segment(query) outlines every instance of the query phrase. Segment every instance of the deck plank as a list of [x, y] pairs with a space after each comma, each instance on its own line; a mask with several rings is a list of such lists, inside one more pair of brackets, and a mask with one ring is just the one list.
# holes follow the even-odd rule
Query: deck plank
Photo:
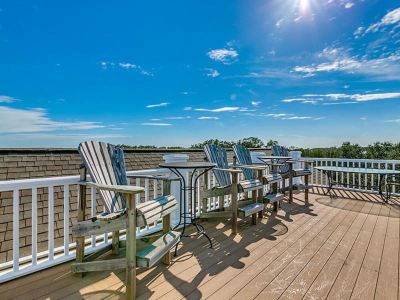
[[[339, 272], [335, 277], [335, 281], [328, 292], [327, 299], [350, 299], [362, 265], [367, 252], [368, 247], [376, 225], [380, 208], [374, 204], [350, 252], [345, 259], [344, 263], [336, 262], [340, 268]], [[315, 287], [309, 294], [317, 293]], [[331, 265], [335, 265], [334, 261]], [[329, 273], [326, 270], [325, 273]]]
[[[358, 213], [366, 203], [356, 203], [349, 215], [342, 221], [327, 241], [323, 243], [318, 250], [314, 252], [312, 256], [307, 259], [303, 259], [302, 257], [298, 257], [281, 272], [258, 296], [258, 298], [271, 299], [278, 299], [292, 283], [296, 278], [300, 278], [300, 280], [308, 280], [312, 282], [313, 275], [306, 272], [307, 266], [312, 266], [316, 269], [322, 268], [325, 263], [335, 251], [340, 251], [341, 247], [348, 247], [355, 238], [356, 237], [353, 231], [361, 227], [365, 219]], [[294, 298], [293, 294], [289, 292], [290, 298]], [[303, 296], [304, 292], [300, 294]], [[316, 272], [314, 269], [314, 275]]]
[[383, 253], [382, 254], [382, 259], [379, 271], [378, 281], [375, 294], [375, 299], [398, 299], [399, 279], [399, 233], [400, 229], [399, 218], [389, 218]]

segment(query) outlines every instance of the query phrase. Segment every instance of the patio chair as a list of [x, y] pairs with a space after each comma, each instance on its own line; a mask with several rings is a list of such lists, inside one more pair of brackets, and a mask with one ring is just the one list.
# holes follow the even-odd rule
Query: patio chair
[[[126, 293], [128, 299], [134, 299], [136, 294], [136, 267], [151, 267], [161, 260], [166, 264], [171, 264], [170, 250], [179, 242], [180, 233], [170, 229], [170, 213], [176, 209], [177, 205], [175, 198], [169, 194], [170, 184], [167, 178], [163, 178], [164, 189], [165, 195], [158, 197], [153, 200], [138, 204], [134, 196], [145, 191], [142, 187], [128, 185], [128, 180], [126, 172], [123, 150], [113, 145], [101, 142], [88, 141], [80, 144], [78, 150], [85, 166], [81, 167], [81, 180], [79, 186], [78, 213], [78, 222], [73, 227], [72, 231], [77, 243], [76, 261], [72, 266], [72, 272], [81, 274], [85, 272], [122, 269], [126, 269]], [[86, 191], [87, 186], [94, 188], [99, 192], [105, 212], [85, 221]], [[85, 237], [107, 233], [112, 232], [112, 244], [100, 251], [85, 257], [84, 251], [85, 247]], [[162, 233], [136, 238], [137, 228], [155, 224], [161, 219], [163, 223], [163, 229]], [[126, 248], [124, 257], [105, 260], [94, 260], [110, 250], [117, 256], [122, 248]], [[126, 241], [119, 240], [120, 230], [126, 229]], [[92, 182], [86, 181], [87, 171], [90, 176]]]
[[[281, 166], [281, 164], [268, 163], [258, 164], [253, 163], [249, 149], [240, 144], [235, 144], [233, 148], [235, 156], [234, 158], [243, 171], [244, 178], [247, 180], [252, 180], [257, 179], [261, 181], [263, 185], [270, 185], [270, 190], [264, 196], [261, 192], [259, 195], [260, 199], [265, 203], [273, 204], [274, 211], [278, 211], [280, 199], [281, 201], [284, 197], [284, 195], [278, 192], [278, 184], [282, 179], [281, 175], [277, 171], [277, 167]], [[268, 171], [265, 175], [264, 172], [267, 169]]]
[[[239, 173], [243, 172], [239, 168], [229, 167], [226, 150], [214, 144], [204, 145], [204, 151], [209, 161], [216, 164], [216, 168], [212, 170], [216, 180], [217, 186], [211, 188], [203, 191], [201, 195], [202, 202], [200, 218], [232, 218], [232, 233], [237, 234], [237, 217], [244, 218], [252, 215], [252, 223], [257, 225], [257, 213], [261, 219], [262, 217], [265, 205], [256, 201], [258, 200], [244, 198], [240, 199], [239, 194], [244, 193], [246, 194], [251, 191], [256, 191], [263, 188], [262, 184], [258, 179], [245, 180], [239, 181]], [[218, 196], [219, 202], [218, 208], [212, 208], [209, 200]], [[225, 196], [230, 195], [227, 207], [225, 204]], [[205, 183], [207, 184], [208, 178], [207, 172], [205, 175]]]
[[[289, 192], [289, 201], [292, 202], [293, 200], [293, 190], [298, 192], [304, 189], [305, 195], [305, 201], [307, 202], [309, 198], [309, 194], [308, 191], [309, 187], [308, 183], [309, 181], [309, 177], [312, 173], [311, 172], [310, 166], [312, 162], [308, 160], [295, 160], [277, 159], [277, 163], [282, 165], [277, 169], [281, 175], [283, 179], [282, 184], [282, 188], [283, 194], [287, 189]], [[272, 156], [290, 156], [288, 149], [282, 146], [276, 145], [272, 147]], [[293, 185], [293, 177], [304, 177], [304, 185]], [[298, 162], [304, 164], [304, 168], [298, 168], [294, 169], [293, 164]], [[289, 180], [289, 184], [288, 188], [285, 188], [285, 180], [287, 179]]]

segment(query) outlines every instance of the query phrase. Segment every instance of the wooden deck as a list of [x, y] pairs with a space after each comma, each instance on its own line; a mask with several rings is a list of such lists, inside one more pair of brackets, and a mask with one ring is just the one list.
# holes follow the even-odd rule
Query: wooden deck
[[[309, 207], [304, 205], [302, 194], [295, 195], [296, 199], [292, 204], [285, 203], [277, 215], [269, 213], [258, 226], [251, 226], [249, 222], [240, 222], [239, 234], [235, 237], [230, 236], [229, 222], [215, 222], [203, 223], [214, 242], [214, 249], [208, 249], [206, 239], [186, 239], [179, 256], [170, 267], [160, 266], [141, 272], [138, 276], [138, 299], [291, 299], [399, 299], [399, 231], [400, 227], [399, 206], [382, 204], [377, 197], [369, 194], [345, 193], [341, 196], [351, 196], [360, 200], [340, 198], [334, 207], [323, 203], [323, 196], [312, 193]], [[92, 273], [81, 279], [74, 277], [69, 270], [70, 264], [65, 264], [0, 285], [0, 299], [105, 299], [124, 298], [124, 271]]]

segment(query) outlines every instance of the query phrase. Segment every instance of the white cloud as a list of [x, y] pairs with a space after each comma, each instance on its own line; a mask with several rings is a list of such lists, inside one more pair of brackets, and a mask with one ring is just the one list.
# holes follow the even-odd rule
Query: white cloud
[[139, 67], [135, 64], [127, 63], [120, 63], [118, 64], [121, 68], [126, 69], [135, 69]]
[[215, 78], [216, 77], [220, 76], [220, 74], [217, 70], [210, 68], [206, 68], [205, 70], [207, 71], [206, 76], [209, 77]]
[[375, 32], [382, 28], [387, 27], [385, 26], [393, 25], [400, 22], [400, 8], [398, 8], [393, 10], [388, 13], [378, 22], [369, 26], [366, 30], [365, 33], [371, 32]]
[[389, 100], [400, 99], [400, 93], [396, 92], [391, 93], [380, 93], [358, 94], [330, 93], [331, 94], [305, 94], [300, 98], [291, 98], [282, 100], [282, 102], [289, 103], [295, 102], [299, 102], [305, 104], [316, 104], [320, 103], [323, 105], [339, 105], [354, 104], [362, 102], [375, 101]]
[[195, 111], [199, 111], [212, 112], [216, 113], [221, 112], [231, 112], [238, 111], [242, 108], [238, 107], [223, 107], [214, 109], [209, 109], [199, 108], [195, 109]]
[[154, 123], [150, 122], [148, 123], [141, 123], [142, 126], [172, 126], [172, 124], [168, 123]]
[[394, 119], [390, 120], [386, 120], [385, 122], [392, 123], [400, 123], [400, 119]]
[[328, 60], [328, 62], [303, 66], [297, 66], [292, 70], [295, 72], [305, 74], [305, 77], [313, 76], [318, 73], [341, 72], [352, 74], [356, 74], [370, 77], [375, 80], [400, 80], [400, 52], [396, 52], [379, 58], [369, 58], [365, 55], [360, 57], [349, 55], [350, 50], [341, 48], [325, 48], [322, 52], [318, 54], [318, 58], [321, 59]]
[[347, 9], [348, 9], [352, 8], [355, 4], [351, 2], [347, 2], [344, 7]]
[[44, 109], [18, 109], [2, 106], [0, 106], [0, 132], [5, 133], [22, 133], [41, 132], [61, 130], [87, 130], [91, 129], [104, 128], [105, 126], [97, 122], [78, 121], [72, 122], [64, 122], [52, 120]]
[[110, 68], [120, 67], [121, 68], [125, 70], [135, 70], [139, 72], [141, 74], [145, 76], [153, 76], [155, 75], [151, 72], [146, 70], [141, 66], [137, 64], [126, 62], [120, 62], [118, 63], [106, 61], [101, 61], [100, 64], [102, 68], [102, 69], [106, 70]]
[[183, 110], [186, 111], [191, 111], [193, 108], [189, 106], [186, 107], [185, 106]]
[[271, 114], [266, 114], [267, 117], [271, 117], [275, 119], [286, 120], [308, 120], [312, 119], [317, 120], [323, 119], [320, 117], [316, 117], [318, 118], [307, 116], [298, 116], [293, 114], [283, 113], [269, 113]]
[[12, 103], [17, 101], [19, 100], [13, 97], [4, 95], [0, 95], [0, 103]]
[[216, 117], [202, 116], [197, 118], [199, 119], [197, 120], [220, 120], [218, 119], [220, 118]]
[[238, 57], [238, 52], [232, 48], [227, 49], [223, 48], [224, 49], [215, 49], [208, 52], [207, 54], [209, 57], [211, 59], [215, 61], [221, 62], [225, 64], [228, 64], [234, 62]]
[[262, 102], [260, 101], [251, 101], [251, 105], [254, 107], [259, 107]]
[[163, 107], [167, 106], [171, 103], [167, 102], [161, 102], [163, 103], [155, 104], [147, 105], [146, 108], [150, 108]]
[[282, 18], [278, 20], [275, 24], [276, 27], [279, 28], [280, 28], [285, 20], [285, 18]]

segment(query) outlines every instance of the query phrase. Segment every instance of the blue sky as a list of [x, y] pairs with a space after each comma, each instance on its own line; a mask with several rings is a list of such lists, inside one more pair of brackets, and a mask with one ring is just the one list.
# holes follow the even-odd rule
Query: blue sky
[[4, 1], [0, 2], [0, 147], [75, 147], [82, 140], [92, 139], [128, 144], [180, 145], [185, 146], [211, 138], [234, 140], [255, 135], [265, 140], [274, 139], [285, 145], [309, 147], [338, 145], [345, 141], [367, 144], [379, 140], [400, 141], [400, 6], [398, 1], [348, 0], [160, 1]]

